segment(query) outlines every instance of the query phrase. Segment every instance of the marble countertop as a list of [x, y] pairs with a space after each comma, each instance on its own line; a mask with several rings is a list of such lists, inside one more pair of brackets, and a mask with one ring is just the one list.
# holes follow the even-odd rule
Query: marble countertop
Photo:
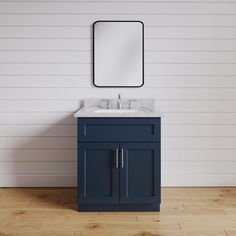
[[[160, 111], [156, 109], [155, 103], [155, 99], [119, 99], [121, 100], [113, 99], [104, 99], [92, 98], [90, 99], [85, 99], [84, 102], [83, 107], [80, 108], [74, 115], [74, 117], [161, 117], [162, 115]], [[119, 110], [118, 102], [122, 105]]]

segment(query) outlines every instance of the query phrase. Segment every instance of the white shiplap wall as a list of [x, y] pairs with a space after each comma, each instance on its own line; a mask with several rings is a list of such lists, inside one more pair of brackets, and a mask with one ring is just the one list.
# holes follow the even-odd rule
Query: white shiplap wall
[[[74, 186], [76, 182], [76, 122], [72, 115], [78, 109], [81, 99], [92, 97], [115, 97], [119, 92], [124, 97], [153, 97], [157, 99], [159, 109], [165, 114], [162, 124], [162, 183], [166, 186], [236, 185], [236, 0], [227, 1], [221, 0], [206, 0], [137, 1], [133, 0], [121, 1], [65, 1], [48, 0], [16, 1], [0, 1], [0, 186]], [[143, 88], [135, 89], [111, 89], [93, 88], [91, 81], [91, 24], [97, 20], [142, 20], [145, 25], [145, 84]]]

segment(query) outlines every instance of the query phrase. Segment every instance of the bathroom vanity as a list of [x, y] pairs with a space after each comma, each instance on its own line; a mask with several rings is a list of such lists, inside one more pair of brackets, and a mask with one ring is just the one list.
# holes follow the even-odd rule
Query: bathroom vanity
[[[160, 113], [153, 108], [154, 101], [148, 99], [132, 100], [95, 100], [90, 99], [85, 102], [85, 106], [75, 114], [78, 122], [77, 132], [78, 138], [78, 202], [80, 211], [160, 211], [160, 148], [160, 132], [161, 124]], [[104, 104], [102, 108], [100, 104]], [[122, 106], [119, 106], [119, 101]]]

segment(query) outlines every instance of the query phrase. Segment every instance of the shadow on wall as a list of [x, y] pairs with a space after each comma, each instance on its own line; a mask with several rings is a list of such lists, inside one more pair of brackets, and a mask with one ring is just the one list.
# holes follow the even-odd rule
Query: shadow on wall
[[[76, 120], [73, 116], [73, 114], [68, 114], [54, 124], [48, 125], [32, 125], [32, 130], [22, 131], [24, 133], [24, 137], [12, 137], [10, 145], [16, 148], [13, 150], [8, 150], [7, 153], [10, 161], [6, 162], [5, 175], [3, 182], [5, 187], [44, 187], [40, 189], [32, 188], [27, 189], [21, 188], [13, 189], [13, 191], [18, 191], [17, 196], [19, 195], [26, 199], [31, 199], [31, 203], [32, 207], [37, 207], [38, 204], [41, 207], [59, 207], [57, 206], [76, 209], [76, 188], [65, 188], [61, 189], [51, 188], [44, 188], [47, 187], [76, 187], [76, 171], [77, 167], [76, 160]], [[33, 131], [33, 136], [26, 136], [29, 131], [30, 135]]]

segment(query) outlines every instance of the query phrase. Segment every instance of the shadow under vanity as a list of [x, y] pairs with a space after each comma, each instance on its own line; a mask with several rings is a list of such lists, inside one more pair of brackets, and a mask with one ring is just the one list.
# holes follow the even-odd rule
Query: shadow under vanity
[[161, 171], [160, 162], [161, 157], [160, 148], [161, 135], [160, 137], [161, 123], [160, 113], [155, 108], [154, 100], [150, 99], [119, 99], [89, 99], [84, 101], [84, 107], [74, 114], [77, 119], [78, 151], [78, 203], [80, 211], [159, 211], [161, 199], [160, 176]]

